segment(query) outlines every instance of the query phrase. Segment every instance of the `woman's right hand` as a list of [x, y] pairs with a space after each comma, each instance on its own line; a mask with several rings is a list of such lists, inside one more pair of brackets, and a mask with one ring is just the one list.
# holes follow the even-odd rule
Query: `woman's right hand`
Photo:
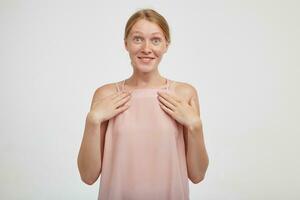
[[130, 106], [127, 102], [129, 101], [131, 97], [131, 93], [127, 91], [122, 92], [121, 90], [121, 92], [117, 92], [108, 96], [102, 98], [97, 100], [92, 104], [91, 109], [88, 115], [92, 115], [92, 118], [97, 121], [104, 121], [108, 120], [112, 118], [118, 114], [126, 110]]

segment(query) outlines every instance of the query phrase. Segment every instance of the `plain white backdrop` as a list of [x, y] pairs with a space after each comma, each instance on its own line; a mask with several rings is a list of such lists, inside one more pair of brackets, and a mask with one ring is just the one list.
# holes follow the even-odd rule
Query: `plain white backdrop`
[[0, 154], [0, 199], [11, 200], [69, 199], [76, 200], [97, 199], [99, 187], [99, 179], [92, 187], [81, 182], [77, 166], [77, 157], [83, 133], [86, 114], [88, 113], [93, 93], [101, 85], [122, 80], [130, 76], [132, 72], [130, 60], [123, 43], [124, 28], [129, 16], [141, 8], [151, 8], [156, 10], [167, 19], [171, 30], [171, 45], [159, 66], [161, 74], [170, 79], [189, 83], [197, 89], [199, 98], [206, 146], [210, 161], [205, 179], [197, 185], [190, 182], [190, 200], [293, 200], [300, 199], [299, 122], [300, 109], [299, 105], [300, 65], [299, 57], [300, 47], [300, 26], [299, 1], [286, 0], [278, 1], [259, 0], [195, 1], [113, 1], [29, 0], [25, 1], [11, 0], [0, 0], [0, 89], [1, 93], [0, 108], [1, 127]]

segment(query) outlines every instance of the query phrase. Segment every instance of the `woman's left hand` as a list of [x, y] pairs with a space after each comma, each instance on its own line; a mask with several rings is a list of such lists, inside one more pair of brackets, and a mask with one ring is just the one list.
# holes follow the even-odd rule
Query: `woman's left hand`
[[187, 127], [191, 126], [199, 121], [200, 121], [200, 117], [197, 113], [197, 109], [193, 97], [191, 100], [191, 105], [186, 101], [181, 99], [173, 94], [169, 93], [163, 92], [158, 91], [158, 97], [159, 103], [162, 109], [166, 112], [173, 118], [181, 124]]

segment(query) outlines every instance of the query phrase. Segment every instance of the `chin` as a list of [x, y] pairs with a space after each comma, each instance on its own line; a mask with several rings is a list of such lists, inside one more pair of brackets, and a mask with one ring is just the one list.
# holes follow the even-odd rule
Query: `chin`
[[156, 65], [151, 64], [153, 65], [136, 64], [134, 68], [139, 71], [142, 72], [150, 72], [156, 69], [157, 68]]
[[155, 69], [154, 65], [153, 67], [151, 67], [147, 66], [149, 67], [145, 66], [138, 66], [136, 69], [141, 72], [145, 73], [150, 72], [155, 70]]

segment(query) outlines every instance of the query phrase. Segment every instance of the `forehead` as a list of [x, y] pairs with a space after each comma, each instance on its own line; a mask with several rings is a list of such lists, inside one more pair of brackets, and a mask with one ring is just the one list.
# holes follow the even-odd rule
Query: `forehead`
[[152, 22], [147, 21], [147, 20], [142, 19], [138, 21], [133, 25], [133, 26], [130, 32], [131, 32], [131, 34], [137, 33], [137, 34], [154, 35], [163, 35], [163, 32], [160, 27], [156, 24]]

